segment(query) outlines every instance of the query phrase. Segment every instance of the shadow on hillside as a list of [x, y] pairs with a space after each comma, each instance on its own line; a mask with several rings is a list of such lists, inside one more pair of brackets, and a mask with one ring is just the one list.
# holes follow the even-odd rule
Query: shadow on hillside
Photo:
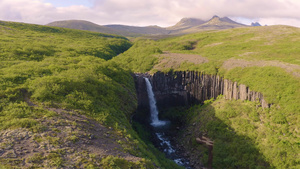
[[[230, 125], [226, 125], [232, 123], [228, 121], [226, 122], [216, 117], [216, 113], [214, 107], [209, 104], [207, 105], [203, 105], [202, 107], [196, 106], [187, 111], [186, 115], [189, 120], [185, 127], [182, 128], [180, 132], [176, 135], [179, 140], [180, 144], [187, 153], [192, 164], [195, 169], [201, 168], [200, 165], [204, 163], [204, 166], [208, 166], [208, 148], [206, 145], [200, 144], [196, 141], [196, 138], [207, 137], [214, 142], [213, 149], [213, 168], [271, 168], [269, 163], [265, 159], [264, 155], [261, 154], [254, 141], [247, 136], [238, 134]], [[240, 120], [238, 129], [246, 131], [251, 126], [247, 120], [242, 118], [238, 119], [235, 120]]]

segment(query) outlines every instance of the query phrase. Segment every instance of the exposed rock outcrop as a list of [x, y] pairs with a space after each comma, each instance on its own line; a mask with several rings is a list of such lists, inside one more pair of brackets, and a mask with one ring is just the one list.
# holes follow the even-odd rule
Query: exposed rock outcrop
[[137, 87], [139, 102], [139, 108], [143, 107], [149, 102], [143, 102], [147, 97], [145, 90], [146, 90], [145, 83], [142, 76], [148, 76], [151, 80], [157, 103], [158, 108], [162, 109], [175, 106], [188, 106], [194, 104], [202, 104], [206, 100], [213, 98], [216, 98], [220, 95], [224, 95], [225, 98], [229, 100], [236, 99], [254, 101], [258, 101], [264, 109], [270, 106], [265, 100], [262, 94], [258, 92], [250, 90], [247, 86], [243, 84], [239, 84], [223, 78], [217, 75], [206, 75], [202, 73], [198, 72], [179, 71], [177, 72], [171, 72], [167, 73], [159, 72], [155, 73], [153, 76], [145, 75], [139, 75], [137, 78]]
[[253, 22], [252, 21], [251, 26], [260, 26], [262, 25], [258, 22]]

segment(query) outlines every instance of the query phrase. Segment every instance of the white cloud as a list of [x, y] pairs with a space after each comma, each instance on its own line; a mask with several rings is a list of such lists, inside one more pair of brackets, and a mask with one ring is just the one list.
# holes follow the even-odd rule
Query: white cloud
[[0, 0], [0, 11], [1, 11], [0, 15], [0, 19], [7, 20], [24, 22], [37, 23], [41, 23], [41, 20], [44, 19], [45, 14], [46, 14], [52, 11], [55, 11], [55, 9], [52, 5], [43, 3], [41, 1], [35, 0], [30, 1], [22, 0]]
[[299, 19], [287, 18], [261, 18], [257, 21], [261, 23], [261, 25], [290, 25], [298, 27], [300, 27], [300, 21]]
[[184, 17], [195, 17], [203, 19], [209, 19], [214, 15], [227, 16], [235, 18], [240, 17], [245, 18], [248, 20], [259, 21], [263, 24], [285, 24], [299, 26], [300, 18], [300, 0], [212, 0], [128, 0], [92, 0], [94, 4], [92, 7], [73, 5], [65, 7], [56, 7], [42, 0], [0, 0], [0, 20], [7, 20], [32, 23], [43, 24], [58, 20], [78, 19], [87, 20], [100, 24], [114, 24], [143, 25], [152, 25], [169, 26], [174, 24]]

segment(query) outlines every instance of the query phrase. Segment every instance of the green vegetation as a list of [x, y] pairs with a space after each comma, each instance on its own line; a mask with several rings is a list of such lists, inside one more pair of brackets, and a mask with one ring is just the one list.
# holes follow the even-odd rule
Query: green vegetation
[[[120, 143], [123, 149], [118, 151], [139, 157], [136, 162], [130, 162], [120, 157], [109, 157], [87, 163], [86, 168], [97, 168], [100, 163], [107, 168], [125, 167], [142, 168], [165, 168], [169, 166], [159, 162], [165, 160], [164, 156], [159, 159], [149, 150], [148, 146], [140, 139], [129, 123], [130, 117], [137, 105], [134, 82], [130, 71], [122, 68], [113, 61], [106, 61], [126, 50], [133, 45], [125, 38], [118, 36], [59, 28], [8, 22], [0, 22], [0, 56], [1, 60], [0, 69], [0, 131], [11, 130], [18, 128], [26, 128], [35, 134], [50, 130], [52, 134], [48, 136], [37, 136], [32, 138], [41, 143], [45, 142], [43, 149], [47, 149], [48, 145], [54, 147], [60, 145], [62, 140], [75, 144], [83, 138], [75, 133], [64, 138], [57, 138], [60, 130], [53, 128], [53, 125], [81, 127], [76, 121], [70, 124], [65, 120], [60, 112], [74, 110], [75, 114], [81, 114], [93, 119], [114, 130], [106, 135], [114, 139], [117, 133], [125, 139]], [[24, 160], [33, 167], [43, 166], [52, 167], [65, 167], [69, 161], [65, 161], [65, 154], [52, 152], [47, 154], [38, 153]], [[8, 153], [6, 158], [0, 159], [1, 164], [7, 167], [24, 165], [22, 161], [12, 160]], [[86, 163], [81, 153], [77, 157], [83, 159], [78, 163], [79, 167]], [[15, 143], [11, 145], [0, 144], [1, 149], [11, 148]], [[45, 125], [42, 120], [46, 118], [49, 122]], [[52, 118], [60, 120], [51, 121]]]
[[140, 169], [153, 169], [154, 167], [151, 163], [150, 161], [137, 162], [136, 163], [127, 161], [126, 160], [115, 157], [110, 156], [108, 157], [107, 157], [101, 161], [101, 167], [106, 168], [110, 168], [121, 169], [125, 168]]
[[[295, 143], [296, 139], [291, 131], [289, 131], [289, 125], [285, 123], [281, 124], [276, 124], [272, 122], [274, 117], [273, 112], [255, 108], [255, 103], [251, 102], [231, 101], [227, 101], [221, 97], [214, 102], [199, 106], [194, 106], [187, 111], [188, 115], [187, 120], [189, 124], [196, 124], [196, 127], [189, 126], [188, 130], [193, 133], [193, 136], [184, 138], [186, 142], [189, 138], [199, 137], [199, 133], [206, 133], [214, 142], [214, 150], [213, 148], [214, 159], [213, 164], [215, 168], [234, 168], [238, 167], [243, 168], [297, 168], [299, 164], [298, 156], [299, 148]], [[206, 163], [208, 154], [206, 147], [198, 144], [193, 139], [193, 143], [188, 146], [192, 146], [200, 151], [203, 151], [204, 155], [203, 162]]]
[[131, 71], [138, 72], [146, 72], [152, 69], [155, 64], [159, 62], [157, 62], [157, 57], [154, 56], [162, 53], [162, 52], [157, 46], [156, 48], [155, 42], [151, 40], [137, 40], [131, 48], [126, 52], [118, 57], [115, 57], [115, 58], [111, 60], [114, 61], [122, 65], [126, 68], [130, 68]]
[[159, 41], [159, 47], [163, 50], [182, 53], [186, 53], [199, 54], [214, 61], [218, 60], [223, 61], [230, 58], [250, 60], [276, 60], [300, 65], [300, 63], [298, 59], [300, 50], [299, 48], [300, 44], [299, 40], [300, 32], [298, 28], [283, 26], [273, 26], [269, 27], [238, 28], [221, 31], [211, 31], [200, 33], [187, 35], [179, 37], [164, 39]]
[[[164, 155], [156, 150], [148, 141], [150, 136], [147, 129], [137, 123], [133, 123], [134, 130], [129, 122], [137, 104], [134, 83], [131, 72], [154, 72], [160, 67], [156, 67], [162, 60], [161, 54], [165, 52], [185, 54], [196, 54], [205, 58], [208, 62], [197, 64], [186, 61], [183, 54], [180, 66], [171, 69], [167, 67], [163, 71], [189, 70], [200, 71], [209, 74], [217, 74], [223, 77], [247, 86], [252, 90], [262, 93], [267, 102], [273, 104], [271, 108], [261, 109], [257, 103], [236, 101], [226, 101], [220, 97], [215, 101], [207, 101], [204, 106], [195, 106], [186, 111], [182, 109], [179, 114], [166, 113], [165, 116], [169, 116], [176, 121], [184, 119], [189, 129], [194, 134], [185, 138], [193, 141], [188, 145], [204, 153], [198, 156], [205, 163], [207, 159], [207, 150], [202, 146], [197, 144], [193, 138], [198, 137], [197, 133], [204, 132], [215, 141], [214, 152], [214, 168], [299, 168], [299, 143], [300, 81], [299, 76], [300, 32], [298, 28], [282, 26], [242, 28], [219, 31], [210, 31], [158, 40], [137, 39], [133, 44], [123, 37], [76, 30], [8, 22], [0, 22], [0, 130], [5, 131], [21, 128], [25, 128], [34, 134], [43, 132], [50, 129], [55, 135], [33, 137], [35, 141], [41, 142], [45, 141], [53, 146], [59, 145], [61, 140], [56, 138], [57, 134], [64, 131], [54, 128], [50, 122], [46, 125], [42, 123], [43, 119], [53, 119], [62, 118], [60, 111], [67, 111], [71, 114], [84, 115], [114, 130], [105, 133], [108, 138], [114, 139], [117, 135], [123, 137], [118, 142], [122, 148], [122, 152], [138, 157], [139, 161], [131, 162], [117, 156], [98, 157], [95, 153], [85, 157], [78, 151], [78, 165], [87, 168], [96, 168], [100, 166], [108, 168], [180, 168], [172, 162], [165, 159]], [[65, 167], [67, 163], [64, 150], [45, 154], [37, 153], [25, 160], [36, 167], [47, 160], [47, 167]], [[22, 160], [0, 159], [3, 167], [21, 166]], [[71, 132], [66, 138], [72, 145], [81, 142], [82, 136], [75, 132]], [[232, 60], [239, 61], [242, 66], [223, 66]], [[79, 129], [82, 121], [74, 121], [71, 126]], [[57, 124], [64, 125], [71, 125], [63, 120], [57, 120]], [[262, 66], [256, 62], [268, 63], [272, 60], [272, 65]], [[11, 145], [1, 144], [1, 149], [11, 148]], [[6, 154], [13, 156], [13, 152]]]
[[300, 112], [300, 94], [299, 96], [300, 90], [300, 79], [294, 77], [280, 68], [272, 67], [250, 67], [245, 69], [237, 68], [233, 69], [225, 73], [225, 78], [230, 79], [237, 82], [241, 84], [245, 84], [253, 90], [263, 93], [268, 103], [272, 103], [281, 106], [280, 110], [287, 116], [291, 116], [295, 115], [295, 112]]
[[158, 58], [158, 62], [147, 62], [152, 65], [147, 65], [146, 71], [149, 71], [155, 64], [159, 62], [160, 57], [157, 56], [157, 51], [167, 51], [172, 53], [197, 54], [210, 60], [208, 63], [196, 65], [192, 63], [186, 63], [176, 70], [189, 70], [204, 71], [208, 74], [215, 74], [218, 72], [214, 68], [219, 68], [222, 66], [223, 62], [229, 59], [241, 59], [249, 61], [277, 61], [300, 65], [299, 57], [300, 49], [300, 43], [299, 38], [300, 34], [300, 30], [297, 28], [285, 26], [270, 26], [268, 27], [263, 27], [241, 28], [231, 29], [220, 31], [208, 31], [176, 37], [172, 37], [155, 41], [151, 40], [144, 40], [140, 39], [134, 47], [127, 51], [122, 55], [114, 59], [116, 60], [120, 60], [123, 65], [130, 68], [135, 71], [143, 72], [145, 70], [140, 70], [135, 66], [139, 64], [141, 55], [140, 51], [152, 48], [156, 48], [156, 50], [148, 50], [148, 55], [144, 59], [154, 60], [154, 58]]
[[[79, 109], [84, 110], [99, 120], [104, 123], [113, 123], [117, 119], [111, 119], [115, 117], [125, 121], [123, 115], [117, 112], [121, 110], [129, 115], [131, 113], [126, 106], [122, 110], [121, 105], [132, 105], [123, 96], [134, 97], [127, 94], [129, 90], [134, 94], [134, 85], [128, 72], [120, 70], [114, 63], [107, 63], [104, 59], [109, 59], [126, 50], [132, 45], [129, 41], [120, 37], [74, 30], [67, 30], [60, 28], [51, 28], [43, 26], [3, 22], [1, 22], [1, 29], [3, 33], [1, 36], [1, 59], [5, 65], [1, 65], [0, 80], [1, 84], [0, 88], [1, 92], [3, 118], [1, 125], [5, 126], [6, 123], [14, 123], [7, 120], [6, 112], [16, 111], [16, 113], [10, 114], [12, 120], [23, 119], [22, 125], [34, 126], [34, 122], [29, 120], [27, 116], [38, 116], [38, 114], [30, 111], [35, 108], [28, 107], [24, 101], [26, 94], [30, 96], [31, 101], [38, 105], [41, 104], [49, 106], [71, 109]], [[22, 111], [22, 116], [18, 113]]]
[[[191, 108], [191, 110], [180, 112], [175, 116], [168, 112], [164, 115], [172, 119], [184, 119], [184, 114], [189, 114], [186, 120], [187, 126], [197, 123], [202, 123], [197, 132], [208, 132], [208, 136], [215, 140], [216, 145], [214, 149], [215, 158], [214, 163], [214, 168], [234, 168], [238, 167], [245, 168], [268, 168], [299, 168], [299, 133], [300, 123], [299, 119], [300, 105], [300, 83], [299, 74], [294, 74], [300, 71], [300, 54], [300, 29], [286, 26], [273, 26], [269, 27], [242, 28], [219, 31], [210, 31], [153, 41], [149, 40], [139, 40], [137, 44], [144, 44], [140, 46], [135, 44], [133, 48], [130, 49], [123, 54], [113, 59], [127, 69], [138, 72], [143, 72], [148, 71], [154, 74], [157, 70], [153, 68], [158, 65], [164, 58], [154, 51], [149, 51], [147, 57], [141, 57], [139, 52], [145, 49], [156, 48], [156, 51], [166, 51], [170, 53], [182, 53], [182, 61], [179, 67], [171, 69], [167, 67], [163, 68], [162, 71], [199, 71], [208, 74], [216, 74], [230, 80], [246, 85], [252, 90], [262, 93], [267, 102], [273, 104], [271, 108], [262, 110], [253, 103], [241, 103], [238, 101], [223, 102], [221, 106], [217, 106], [219, 101], [214, 101], [208, 106]], [[195, 64], [184, 60], [185, 54], [196, 54], [209, 60], [208, 62], [200, 64]], [[143, 59], [147, 60], [147, 67], [138, 67]], [[207, 154], [207, 150], [202, 147], [199, 151], [205, 151], [203, 161], [206, 162]], [[236, 60], [237, 66], [226, 64]], [[189, 148], [193, 149], [196, 145], [194, 141]], [[263, 65], [268, 63], [273, 63], [267, 67]], [[189, 139], [196, 139], [193, 137], [186, 137]]]
[[[132, 45], [126, 38], [115, 35], [110, 35], [92, 32], [50, 27], [9, 22], [0, 22], [1, 36], [0, 47], [1, 55], [0, 53], [1, 61], [5, 61], [3, 66], [9, 66], [21, 60], [24, 61], [41, 61], [45, 58], [52, 56], [56, 58], [86, 56], [95, 56], [107, 60], [127, 50]], [[14, 61], [12, 63], [7, 61]]]

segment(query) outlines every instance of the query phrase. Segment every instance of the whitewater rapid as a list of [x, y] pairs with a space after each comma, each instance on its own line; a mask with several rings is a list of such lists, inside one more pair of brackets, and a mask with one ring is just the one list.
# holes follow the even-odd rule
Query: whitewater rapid
[[172, 147], [170, 139], [167, 137], [164, 131], [167, 130], [170, 123], [169, 121], [164, 121], [159, 119], [159, 113], [156, 105], [156, 101], [154, 96], [154, 92], [153, 91], [152, 86], [148, 78], [145, 78], [149, 102], [151, 118], [151, 123], [150, 123], [154, 128], [155, 134], [158, 139], [161, 142], [159, 143], [165, 154], [169, 157], [176, 163], [179, 165], [184, 166], [187, 168], [191, 168], [187, 166], [190, 164], [184, 159], [180, 157], [179, 158], [177, 153], [176, 155], [176, 150]]

